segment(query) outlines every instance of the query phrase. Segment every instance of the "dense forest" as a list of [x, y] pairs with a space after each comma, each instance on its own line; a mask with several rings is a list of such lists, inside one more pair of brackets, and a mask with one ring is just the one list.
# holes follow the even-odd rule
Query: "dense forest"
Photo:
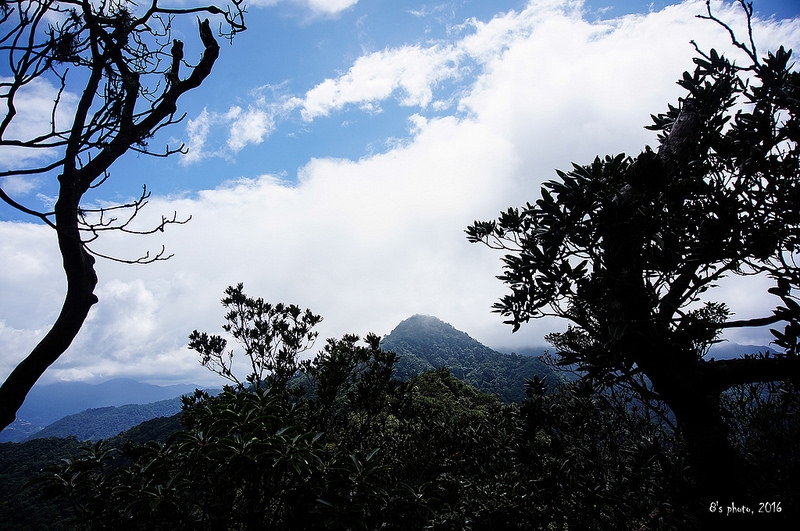
[[[52, 438], [0, 445], [3, 486], [2, 520], [4, 529], [67, 529], [73, 522], [87, 528], [156, 529], [423, 529], [685, 529], [695, 527], [692, 486], [681, 444], [669, 426], [644, 407], [634, 407], [622, 396], [598, 395], [581, 383], [564, 384], [549, 392], [537, 377], [528, 382], [526, 401], [508, 405], [461, 382], [443, 368], [402, 381], [389, 379], [384, 353], [345, 340], [310, 369], [316, 381], [303, 392], [270, 389], [228, 390], [217, 397], [199, 395], [188, 400], [179, 425], [176, 418], [152, 420], [110, 441], [82, 446], [77, 440]], [[798, 390], [782, 387], [771, 389], [740, 388], [726, 400], [734, 440], [746, 457], [754, 511], [765, 510], [760, 504], [782, 511], [756, 515], [760, 525], [788, 530], [795, 520], [800, 478], [796, 441], [800, 435]], [[349, 373], [337, 371], [347, 362], [341, 355], [358, 357], [363, 370]], [[348, 383], [333, 390], [325, 382]], [[22, 492], [25, 481], [39, 478]], [[37, 491], [46, 495], [46, 501], [37, 500]]]
[[[50, 438], [0, 445], [0, 468], [4, 493], [0, 522], [10, 529], [270, 529], [700, 529], [698, 493], [681, 437], [663, 406], [638, 400], [627, 391], [600, 392], [587, 381], [562, 378], [547, 368], [548, 377], [531, 373], [523, 385], [524, 399], [507, 403], [460, 380], [445, 366], [405, 378], [398, 377], [398, 355], [385, 348], [385, 341], [373, 335], [362, 340], [352, 335], [328, 341], [314, 359], [299, 362], [294, 377], [281, 383], [252, 381], [244, 386], [229, 386], [216, 397], [200, 391], [184, 398], [181, 415], [154, 419], [105, 442], [83, 443], [74, 438]], [[796, 441], [800, 435], [800, 392], [790, 384], [740, 386], [727, 393], [723, 403], [733, 443], [745, 458], [742, 469], [750, 487], [748, 498], [737, 503], [757, 513], [748, 516], [771, 529], [790, 529], [796, 518], [800, 477]], [[480, 344], [436, 318], [416, 316], [397, 326], [408, 345], [441, 354]], [[729, 525], [728, 506], [720, 506], [719, 523]], [[475, 356], [461, 361], [465, 371], [477, 360]]]

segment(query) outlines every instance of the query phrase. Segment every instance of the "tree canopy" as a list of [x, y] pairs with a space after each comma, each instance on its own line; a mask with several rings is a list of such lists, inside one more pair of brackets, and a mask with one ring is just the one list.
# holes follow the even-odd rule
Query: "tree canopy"
[[[209, 368], [235, 383], [216, 397], [200, 391], [184, 399], [181, 430], [159, 442], [123, 445], [121, 449], [101, 442], [63, 460], [36, 481], [41, 492], [69, 502], [79, 528], [166, 529], [473, 529], [629, 528], [667, 517], [680, 522], [682, 509], [668, 509], [673, 470], [656, 458], [668, 463], [670, 451], [646, 417], [568, 387], [548, 395], [539, 377], [530, 382], [527, 401], [506, 405], [455, 378], [445, 367], [402, 381], [391, 380], [396, 354], [380, 349], [380, 338], [372, 333], [363, 340], [349, 333], [340, 339], [329, 339], [314, 359], [282, 359], [283, 367], [270, 369], [263, 380], [249, 377], [249, 385], [215, 366]], [[265, 342], [273, 333], [257, 314], [238, 314], [229, 316], [229, 323], [237, 322], [248, 342]], [[245, 295], [241, 286], [228, 289], [253, 303], [259, 300]], [[256, 348], [245, 353], [259, 364], [264, 359]], [[293, 368], [295, 379], [269, 378]], [[604, 479], [601, 489], [595, 488], [598, 476]], [[305, 327], [289, 325], [287, 332]]]
[[[748, 60], [740, 65], [713, 50], [705, 52], [697, 47], [694, 72], [685, 72], [678, 82], [686, 94], [664, 113], [653, 115], [651, 129], [659, 132], [657, 150], [647, 147], [635, 158], [621, 154], [596, 158], [592, 163], [557, 172], [558, 178], [543, 184], [540, 198], [522, 208], [511, 208], [492, 221], [477, 221], [466, 230], [468, 239], [505, 252], [502, 280], [511, 290], [493, 306], [517, 330], [524, 322], [545, 316], [559, 316], [571, 323], [566, 331], [548, 336], [564, 364], [577, 364], [591, 379], [613, 385], [626, 382], [647, 399], [654, 395], [667, 403], [675, 415], [693, 462], [701, 500], [742, 500], [747, 493], [740, 474], [739, 457], [732, 448], [719, 410], [720, 393], [738, 384], [800, 378], [798, 350], [800, 311], [796, 291], [800, 286], [800, 270], [796, 262], [800, 244], [800, 73], [793, 67], [791, 51], [782, 48], [759, 57], [751, 31], [742, 42], [726, 23], [715, 17], [710, 8], [702, 17], [727, 28], [734, 45]], [[725, 301], [715, 298], [719, 280], [732, 275], [744, 278], [769, 277], [776, 284], [763, 295], [777, 298], [773, 312], [753, 319], [734, 320]], [[725, 329], [770, 326], [780, 353], [729, 360], [707, 359], [707, 351]], [[748, 28], [753, 7], [741, 1]]]

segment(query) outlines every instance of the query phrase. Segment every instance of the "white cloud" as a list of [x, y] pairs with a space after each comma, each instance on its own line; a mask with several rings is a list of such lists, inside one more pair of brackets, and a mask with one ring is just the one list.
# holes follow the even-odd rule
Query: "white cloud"
[[[477, 25], [473, 36], [451, 44], [483, 66], [471, 85], [465, 87], [458, 115], [433, 118], [414, 112], [408, 125], [410, 138], [385, 152], [357, 160], [311, 159], [301, 170], [295, 183], [269, 175], [240, 179], [189, 198], [154, 197], [142, 215], [158, 220], [161, 213], [193, 214], [191, 223], [142, 240], [111, 233], [99, 243], [101, 253], [130, 255], [131, 245], [159, 248], [163, 242], [175, 258], [143, 268], [98, 262], [100, 301], [72, 348], [48, 373], [48, 378], [108, 377], [123, 374], [213, 383], [184, 344], [192, 329], [219, 332], [223, 313], [218, 303], [225, 287], [243, 280], [247, 293], [310, 308], [323, 316], [322, 337], [368, 332], [387, 333], [401, 320], [415, 313], [434, 314], [489, 345], [541, 345], [543, 334], [560, 326], [551, 322], [532, 322], [514, 336], [489, 307], [506, 289], [494, 278], [500, 271], [500, 254], [466, 242], [463, 229], [475, 219], [493, 219], [501, 209], [535, 200], [541, 183], [572, 162], [586, 163], [596, 155], [626, 151], [634, 154], [655, 137], [643, 129], [652, 113], [662, 112], [681, 93], [675, 82], [683, 70], [692, 68], [690, 39], [728, 51], [728, 38], [715, 25], [692, 18], [705, 7], [702, 3], [685, 4], [647, 15], [590, 23], [571, 10], [542, 13], [540, 2]], [[15, 304], [0, 307], [2, 367], [6, 371], [58, 309], [63, 282], [52, 232], [28, 224], [0, 223], [0, 288]], [[436, 100], [431, 65], [454, 67], [447, 43], [434, 48], [408, 46], [368, 55], [332, 84], [330, 94], [318, 96], [315, 115], [400, 94], [419, 107]], [[208, 128], [225, 128], [255, 110], [271, 115], [269, 105], [255, 97], [238, 111], [202, 114], [192, 122], [201, 149]], [[773, 300], [733, 294], [759, 292], [760, 283], [752, 291], [738, 283], [722, 288], [740, 319], [767, 311]], [[789, 47], [800, 46], [800, 26], [758, 23], [755, 35], [765, 50], [780, 40]], [[250, 125], [230, 148], [268, 138]], [[280, 112], [299, 103], [286, 98]], [[400, 72], [421, 74], [403, 81]], [[729, 19], [732, 12], [717, 9]]]
[[347, 9], [357, 4], [359, 0], [307, 0], [308, 7], [313, 11], [326, 14], [335, 14]]
[[262, 142], [274, 128], [274, 121], [268, 113], [263, 110], [250, 106], [245, 112], [239, 107], [232, 107], [227, 116], [232, 120], [230, 127], [230, 134], [227, 143], [228, 147], [235, 153], [239, 151], [249, 144], [258, 144]]
[[181, 160], [181, 164], [189, 164], [200, 161], [208, 155], [204, 149], [214, 119], [205, 107], [202, 112], [194, 119], [189, 119], [187, 123], [186, 132], [188, 139], [185, 143], [184, 146], [187, 151]]
[[12, 196], [26, 195], [30, 193], [38, 187], [40, 183], [40, 179], [28, 176], [21, 176], [11, 175], [13, 176], [3, 177], [0, 185], [6, 192]]
[[[301, 6], [315, 15], [324, 15], [328, 16], [335, 15], [357, 4], [359, 0], [289, 0], [290, 3]], [[249, 6], [260, 7], [270, 7], [280, 3], [284, 0], [251, 0], [248, 3]]]
[[[60, 259], [53, 230], [45, 226], [28, 223], [0, 222], [0, 292], [3, 302], [0, 306], [0, 374], [5, 375], [42, 338], [57, 315], [63, 300], [65, 283], [59, 269]], [[50, 264], [55, 264], [56, 270], [51, 269]]]
[[[425, 108], [432, 103], [435, 89], [446, 80], [456, 80], [472, 72], [471, 61], [483, 65], [501, 56], [506, 49], [528, 39], [536, 26], [546, 21], [549, 25], [557, 17], [580, 19], [580, 2], [536, 1], [520, 13], [513, 11], [496, 16], [486, 23], [473, 18], [452, 30], [457, 34], [467, 34], [462, 38], [451, 43], [438, 42], [404, 46], [371, 53], [358, 58], [347, 72], [336, 78], [329, 78], [307, 92], [302, 100], [301, 113], [304, 120], [309, 121], [354, 104], [373, 109], [379, 106], [380, 102], [400, 92], [400, 105]], [[449, 96], [445, 96], [434, 108], [441, 110]], [[422, 12], [411, 12], [420, 17]]]
[[456, 75], [453, 51], [448, 48], [436, 46], [425, 48], [418, 46], [404, 46], [399, 48], [372, 53], [359, 58], [345, 74], [336, 79], [327, 79], [306, 93], [301, 112], [304, 120], [310, 121], [319, 116], [326, 116], [332, 111], [339, 110], [350, 104], [374, 104], [389, 97], [397, 90], [402, 90], [401, 105], [426, 107], [433, 99], [432, 86], [438, 82]]
[[[184, 143], [188, 152], [181, 159], [181, 165], [189, 165], [210, 157], [231, 157], [249, 145], [257, 145], [266, 140], [275, 129], [276, 121], [290, 112], [299, 104], [298, 100], [281, 94], [281, 86], [265, 85], [250, 91], [246, 109], [238, 105], [233, 105], [225, 112], [213, 112], [206, 108], [193, 119], [188, 120], [186, 130], [187, 139]], [[209, 146], [209, 139], [219, 132], [228, 137], [224, 146]], [[270, 90], [272, 99], [268, 102], [264, 92]]]
[[[77, 95], [66, 91], [59, 94], [59, 88], [48, 80], [40, 77], [21, 87], [14, 98], [15, 116], [4, 133], [3, 141], [16, 140], [26, 142], [33, 138], [50, 133], [53, 127], [57, 130], [65, 130], [71, 126], [71, 118], [77, 102]], [[12, 169], [50, 159], [57, 155], [58, 151], [50, 148], [27, 148], [12, 146], [1, 146], [0, 151], [0, 164], [3, 170]], [[0, 102], [0, 112], [5, 118], [8, 108], [8, 100], [4, 97]], [[52, 123], [54, 102], [58, 99], [59, 103], [55, 118], [55, 124]], [[0, 82], [9, 83], [13, 79], [0, 76]], [[5, 94], [8, 88], [3, 88]]]

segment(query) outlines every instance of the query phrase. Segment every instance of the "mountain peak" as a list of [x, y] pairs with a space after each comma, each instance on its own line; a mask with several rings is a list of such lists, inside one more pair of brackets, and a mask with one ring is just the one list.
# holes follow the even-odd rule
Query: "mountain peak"
[[401, 338], [405, 340], [412, 339], [416, 340], [424, 338], [428, 341], [440, 339], [457, 339], [461, 340], [468, 339], [480, 345], [477, 341], [472, 338], [466, 333], [457, 329], [451, 325], [434, 316], [428, 315], [416, 314], [400, 322], [385, 339], [397, 340]]
[[381, 343], [382, 349], [395, 351], [399, 356], [394, 375], [403, 381], [418, 374], [442, 367], [448, 368], [455, 377], [485, 392], [496, 395], [506, 402], [519, 401], [524, 397], [524, 378], [531, 378], [536, 375], [545, 376], [553, 374], [539, 359], [534, 357], [503, 354], [488, 347], [458, 329], [434, 316], [417, 314], [402, 321]]
[[450, 326], [449, 324], [432, 315], [416, 314], [400, 322], [395, 329], [404, 327], [413, 326], [445, 325]]

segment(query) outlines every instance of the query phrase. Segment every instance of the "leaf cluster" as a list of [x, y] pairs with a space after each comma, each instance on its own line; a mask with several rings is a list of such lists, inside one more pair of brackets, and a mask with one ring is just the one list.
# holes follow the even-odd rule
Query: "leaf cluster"
[[[796, 352], [799, 306], [791, 290], [800, 288], [800, 270], [794, 261], [800, 248], [800, 121], [800, 74], [791, 62], [792, 52], [781, 48], [759, 61], [752, 47], [733, 41], [751, 54], [751, 64], [741, 67], [714, 50], [704, 53], [698, 49], [694, 72], [685, 72], [678, 82], [687, 94], [664, 114], [654, 115], [652, 129], [659, 132], [659, 149], [645, 148], [638, 156], [610, 155], [556, 174], [558, 178], [544, 183], [537, 201], [502, 212], [496, 220], [474, 222], [466, 231], [468, 240], [507, 252], [501, 279], [511, 291], [493, 306], [516, 329], [531, 319], [552, 315], [564, 318], [582, 331], [581, 341], [571, 351], [592, 365], [627, 370], [632, 365], [631, 352], [642, 348], [642, 341], [632, 341], [633, 336], [670, 346], [677, 356], [701, 357], [723, 329], [786, 322], [786, 330], [773, 332], [788, 354]], [[733, 321], [725, 303], [709, 298], [719, 281], [729, 275], [772, 277], [778, 287], [769, 291], [782, 299], [771, 316], [745, 321]]]
[[250, 365], [251, 371], [242, 382], [236, 375], [232, 367], [234, 354], [232, 350], [226, 352], [227, 340], [220, 336], [194, 331], [189, 335], [189, 348], [200, 353], [202, 365], [239, 386], [244, 387], [244, 381], [257, 388], [267, 385], [283, 389], [299, 369], [298, 355], [310, 348], [319, 334], [312, 329], [322, 321], [321, 317], [295, 305], [271, 304], [260, 298], [249, 297], [243, 291], [243, 283], [226, 288], [226, 295], [221, 302], [228, 311], [225, 316], [226, 322], [222, 329], [232, 336], [243, 348]]

